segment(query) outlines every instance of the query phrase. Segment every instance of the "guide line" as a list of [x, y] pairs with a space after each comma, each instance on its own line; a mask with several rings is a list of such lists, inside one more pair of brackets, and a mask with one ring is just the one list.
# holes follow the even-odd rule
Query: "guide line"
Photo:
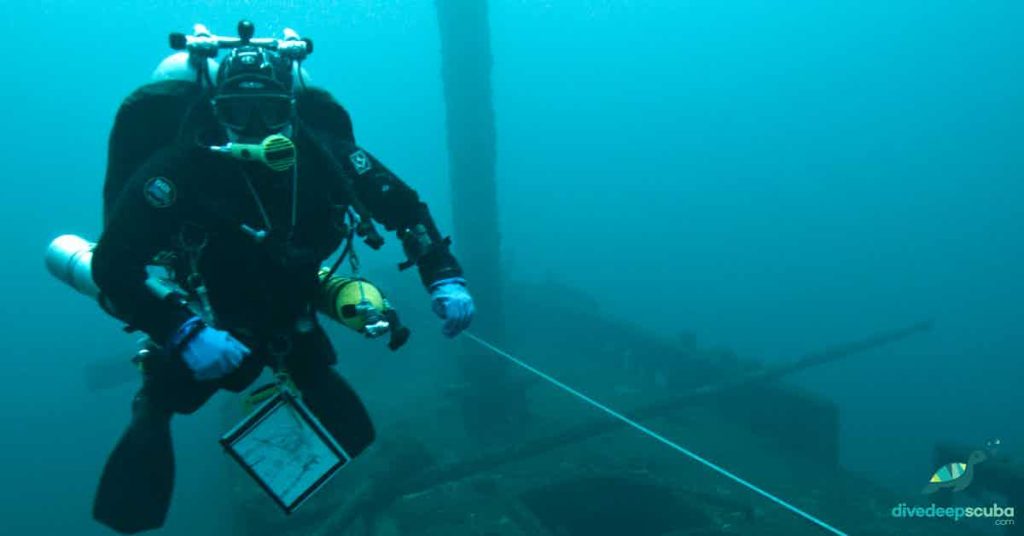
[[822, 520], [711, 461], [669, 439], [553, 377], [521, 360], [470, 332], [463, 332], [466, 336], [488, 349], [583, 401], [630, 426], [648, 436], [758, 494], [827, 531], [838, 536], [848, 536], [845, 533]]

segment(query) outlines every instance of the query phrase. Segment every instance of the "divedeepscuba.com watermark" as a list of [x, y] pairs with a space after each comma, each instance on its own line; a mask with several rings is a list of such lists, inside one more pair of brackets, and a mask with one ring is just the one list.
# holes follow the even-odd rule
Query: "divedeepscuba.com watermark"
[[994, 503], [990, 506], [965, 507], [959, 506], [940, 506], [933, 503], [928, 506], [910, 506], [905, 503], [900, 503], [891, 509], [891, 517], [904, 519], [923, 518], [929, 519], [944, 518], [958, 522], [964, 519], [993, 519], [996, 526], [1011, 526], [1015, 524], [1014, 506], [1002, 506]]
[[[925, 518], [929, 519], [944, 518], [958, 522], [964, 519], [992, 519], [996, 526], [1015, 526], [1015, 514], [1013, 506], [1004, 506], [994, 503], [990, 506], [942, 506], [932, 503], [927, 506], [910, 506], [905, 503], [900, 503], [891, 510], [892, 517], [905, 519], [914, 518]], [[1001, 445], [1000, 439], [990, 439], [984, 448], [971, 451], [965, 461], [955, 461], [938, 467], [920, 493], [927, 495], [944, 490], [954, 493], [962, 491], [972, 485], [975, 477], [975, 467], [996, 455]]]

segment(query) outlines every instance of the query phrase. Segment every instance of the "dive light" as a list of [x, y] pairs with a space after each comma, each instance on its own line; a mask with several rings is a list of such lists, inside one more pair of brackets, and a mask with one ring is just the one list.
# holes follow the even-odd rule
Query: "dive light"
[[[95, 300], [101, 300], [101, 292], [92, 277], [91, 268], [93, 253], [96, 244], [76, 235], [67, 234], [58, 237], [51, 242], [45, 254], [45, 262], [50, 273], [56, 278], [72, 288], [78, 293]], [[146, 280], [146, 287], [158, 298], [163, 299], [173, 293], [178, 293], [179, 289], [169, 281], [150, 273]], [[110, 313], [109, 305], [101, 301], [101, 305]]]
[[46, 252], [45, 259], [48, 270], [52, 275], [78, 292], [93, 299], [98, 299], [100, 291], [92, 278], [91, 271], [92, 250], [96, 245], [76, 235], [61, 235], [51, 242]]
[[212, 146], [209, 150], [229, 155], [239, 160], [261, 162], [274, 171], [279, 172], [286, 170], [295, 165], [296, 159], [296, 149], [294, 143], [287, 137], [277, 133], [266, 138], [258, 144], [229, 143], [223, 146]]

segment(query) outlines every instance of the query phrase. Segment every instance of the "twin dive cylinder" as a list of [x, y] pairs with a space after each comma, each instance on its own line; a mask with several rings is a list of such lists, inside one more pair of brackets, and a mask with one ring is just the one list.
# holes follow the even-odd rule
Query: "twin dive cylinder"
[[[353, 330], [369, 337], [378, 337], [394, 330], [408, 331], [398, 323], [396, 315], [378, 288], [364, 279], [335, 276], [326, 279], [328, 271], [325, 267], [319, 273], [320, 285], [315, 305], [320, 312]], [[76, 235], [62, 235], [51, 242], [45, 256], [46, 266], [53, 276], [79, 293], [94, 299], [100, 299], [100, 291], [92, 278], [91, 270], [92, 250], [96, 245]], [[168, 282], [151, 278], [146, 283], [154, 293], [161, 296], [167, 293]], [[402, 333], [392, 333], [393, 339]]]

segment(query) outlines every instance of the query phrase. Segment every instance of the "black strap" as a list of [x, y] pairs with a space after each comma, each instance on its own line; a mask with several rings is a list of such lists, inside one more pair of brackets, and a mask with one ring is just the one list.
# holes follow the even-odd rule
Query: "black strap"
[[338, 258], [333, 264], [322, 281], [327, 281], [333, 276], [344, 261], [347, 256], [351, 254], [354, 255], [353, 242], [355, 227], [351, 225], [348, 225], [348, 230], [344, 239], [345, 243], [344, 248]]
[[331, 150], [318, 134], [316, 130], [308, 126], [300, 120], [296, 120], [296, 126], [304, 131], [309, 138], [320, 151], [339, 180], [348, 198], [349, 204], [358, 216], [360, 221], [359, 234], [372, 249], [377, 250], [383, 245], [383, 238], [372, 224], [373, 217], [371, 211], [361, 202], [348, 175]]

